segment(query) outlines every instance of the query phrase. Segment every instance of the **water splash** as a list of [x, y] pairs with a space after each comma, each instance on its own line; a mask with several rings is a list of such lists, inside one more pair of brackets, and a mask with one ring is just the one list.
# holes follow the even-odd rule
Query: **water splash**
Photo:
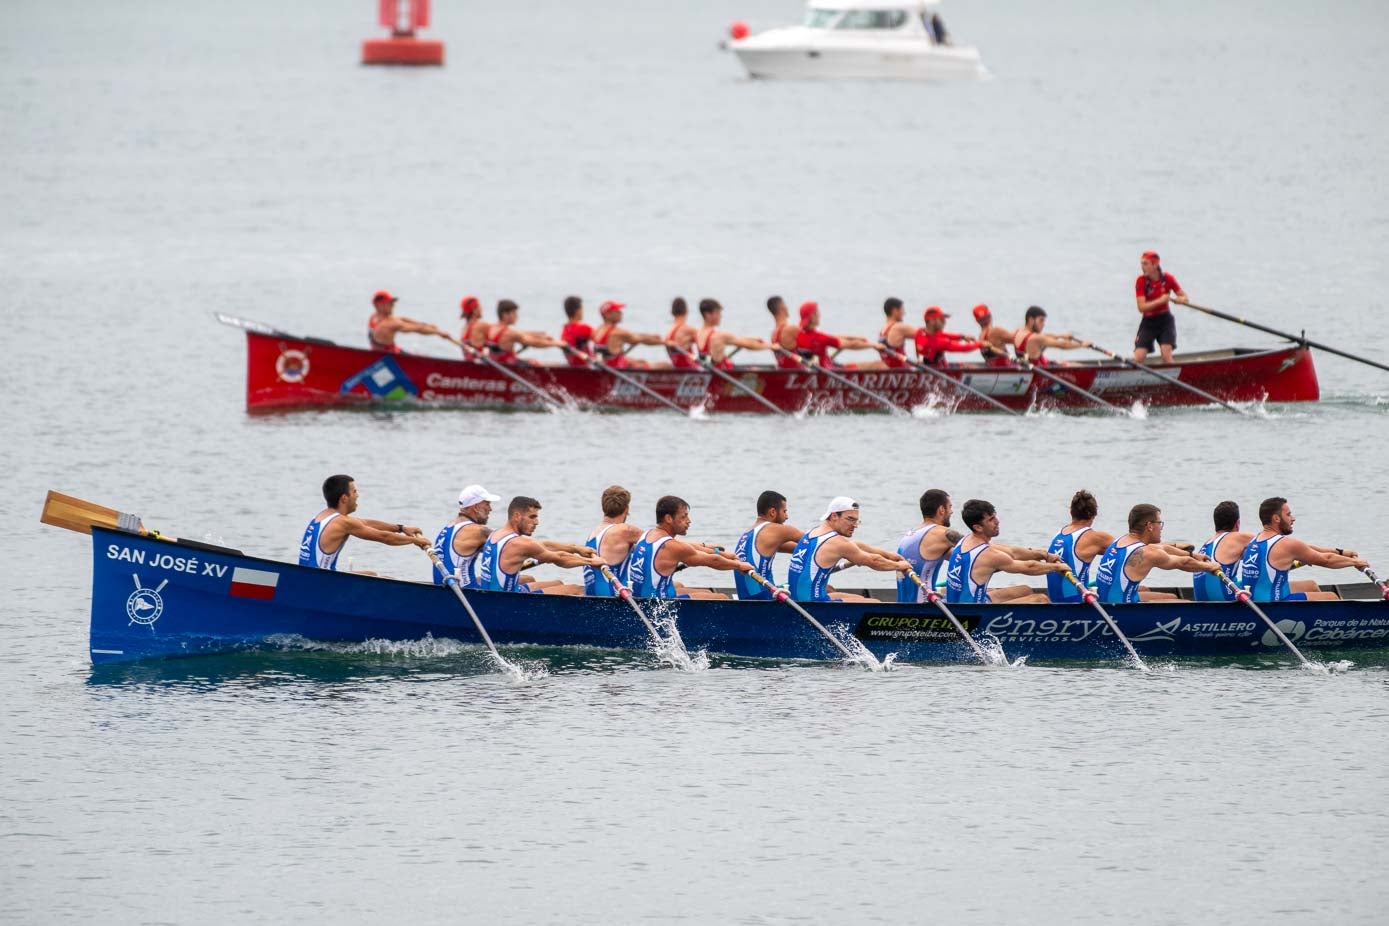
[[1328, 675], [1335, 674], [1340, 674], [1348, 672], [1354, 667], [1354, 661], [1342, 659], [1324, 663], [1318, 662], [1312, 662], [1311, 664], [1319, 667], [1323, 673]]
[[707, 421], [711, 420], [706, 406], [702, 404], [697, 404], [689, 407], [688, 412], [688, 419], [695, 421]]
[[[352, 656], [372, 656], [407, 659], [423, 659], [448, 658], [479, 653], [478, 645], [447, 637], [437, 638], [427, 633], [423, 638], [412, 640], [393, 640], [381, 638], [370, 638], [357, 642], [329, 642], [313, 640], [298, 634], [274, 634], [265, 638], [265, 645], [287, 652], [325, 653]], [[505, 659], [498, 660], [489, 650], [482, 650], [488, 664], [504, 672], [515, 681], [530, 681], [548, 676], [548, 667], [539, 662], [512, 662]]]
[[986, 659], [985, 665], [996, 667], [1013, 668], [1020, 668], [1025, 665], [1027, 657], [1022, 656], [1010, 662], [999, 639], [991, 634], [983, 634], [977, 641]]
[[1140, 399], [1136, 399], [1133, 403], [1129, 411], [1129, 416], [1135, 420], [1147, 420], [1149, 417], [1149, 410], [1147, 405]]
[[874, 672], [893, 671], [897, 654], [890, 654], [881, 661], [854, 635], [846, 624], [838, 624], [826, 628], [845, 648], [851, 655], [843, 659], [844, 664], [861, 666]]
[[648, 607], [648, 617], [657, 631], [660, 640], [648, 640], [648, 648], [661, 663], [681, 671], [702, 672], [709, 668], [710, 660], [706, 649], [701, 648], [691, 655], [684, 643], [678, 629], [673, 604], [663, 601]]

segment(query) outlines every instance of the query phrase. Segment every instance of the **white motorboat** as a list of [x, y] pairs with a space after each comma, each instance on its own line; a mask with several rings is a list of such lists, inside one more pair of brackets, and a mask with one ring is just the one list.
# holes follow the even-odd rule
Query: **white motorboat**
[[736, 54], [752, 78], [832, 79], [837, 78], [923, 80], [976, 79], [986, 75], [977, 48], [952, 44], [940, 13], [938, 0], [809, 0], [803, 24], [743, 36], [746, 27], [736, 23], [727, 47]]

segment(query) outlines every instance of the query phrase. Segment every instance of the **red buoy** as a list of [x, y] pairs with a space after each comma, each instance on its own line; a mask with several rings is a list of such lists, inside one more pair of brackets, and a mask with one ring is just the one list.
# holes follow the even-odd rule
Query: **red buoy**
[[748, 25], [742, 21], [734, 21], [731, 25], [729, 31], [731, 38], [735, 40], [741, 40], [747, 37], [750, 31]]
[[362, 48], [362, 64], [370, 65], [442, 66], [444, 58], [444, 45], [441, 40], [420, 38], [415, 35], [415, 29], [427, 27], [429, 23], [430, 5], [429, 0], [379, 0], [378, 23], [392, 30], [390, 38], [375, 38], [364, 40]]

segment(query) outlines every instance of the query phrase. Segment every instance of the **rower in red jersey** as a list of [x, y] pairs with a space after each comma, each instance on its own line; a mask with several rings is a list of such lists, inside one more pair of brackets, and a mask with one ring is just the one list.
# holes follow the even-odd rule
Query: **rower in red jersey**
[[775, 347], [780, 348], [775, 354], [776, 365], [781, 368], [792, 369], [799, 368], [800, 363], [795, 354], [796, 348], [796, 340], [800, 332], [799, 326], [790, 323], [788, 310], [782, 297], [774, 295], [767, 300], [767, 307], [774, 320], [774, 327], [770, 340]]
[[463, 346], [462, 350], [465, 357], [485, 349], [486, 335], [488, 325], [483, 319], [481, 301], [475, 296], [467, 295], [460, 301], [460, 316], [465, 322], [459, 338]]
[[718, 368], [727, 370], [733, 368], [732, 359], [726, 354], [730, 346], [751, 350], [772, 350], [772, 344], [759, 338], [741, 337], [719, 329], [723, 308], [715, 299], [707, 298], [700, 301], [699, 308], [703, 324], [696, 334], [695, 344], [700, 356]]
[[800, 331], [796, 340], [797, 347], [796, 352], [802, 361], [813, 361], [826, 368], [838, 367], [829, 356], [829, 350], [833, 348], [855, 350], [873, 348], [873, 343], [862, 337], [846, 335], [835, 336], [819, 330], [820, 313], [816, 302], [806, 302], [800, 308]]
[[628, 347], [638, 345], [663, 345], [667, 340], [660, 335], [634, 332], [619, 327], [622, 320], [625, 304], [613, 301], [604, 301], [599, 308], [603, 323], [593, 334], [593, 351], [596, 357], [608, 366], [615, 368], [646, 368], [651, 365], [645, 360], [629, 360], [626, 354]]
[[923, 327], [917, 331], [914, 341], [917, 354], [921, 362], [932, 367], [942, 367], [947, 365], [945, 358], [945, 352], [965, 352], [981, 349], [981, 343], [958, 333], [944, 331], [946, 320], [951, 316], [940, 307], [932, 305], [925, 310], [923, 318]]
[[987, 305], [979, 304], [974, 307], [973, 315], [980, 326], [979, 340], [981, 353], [988, 366], [1012, 366], [1012, 361], [1009, 352], [1015, 334], [1010, 330], [993, 324], [991, 311]]
[[682, 297], [677, 297], [672, 301], [671, 313], [673, 322], [664, 339], [671, 362], [672, 367], [678, 369], [701, 369], [695, 357], [695, 344], [696, 330], [687, 323], [688, 310], [686, 302]]
[[519, 315], [519, 306], [512, 300], [504, 299], [499, 301], [497, 308], [498, 321], [487, 328], [485, 345], [490, 357], [495, 362], [514, 365], [525, 363], [518, 356], [518, 347], [553, 348], [562, 348], [565, 343], [541, 331], [522, 331], [512, 327]]
[[906, 356], [906, 343], [908, 339], [918, 337], [918, 328], [904, 321], [904, 306], [902, 300], [890, 296], [885, 302], [883, 308], [886, 320], [879, 334], [878, 347], [884, 367], [892, 369], [907, 367], [908, 363]]
[[390, 353], [400, 353], [400, 347], [395, 341], [395, 336], [399, 333], [416, 333], [436, 335], [448, 339], [448, 333], [434, 325], [399, 316], [394, 315], [394, 305], [398, 300], [387, 290], [379, 290], [373, 296], [374, 314], [368, 319], [368, 338], [371, 348], [378, 351]]
[[587, 366], [587, 361], [583, 355], [592, 354], [593, 328], [583, 321], [583, 306], [581, 297], [572, 294], [564, 300], [563, 306], [567, 321], [561, 332], [561, 340], [571, 349], [565, 352], [568, 363], [572, 366]]
[[1055, 335], [1043, 333], [1048, 313], [1040, 306], [1032, 306], [1026, 311], [1024, 325], [1015, 332], [1013, 342], [1014, 351], [1019, 358], [1041, 365], [1048, 365], [1049, 361], [1042, 355], [1047, 348], [1062, 350], [1088, 348], [1092, 346], [1089, 342], [1078, 339], [1069, 333]]

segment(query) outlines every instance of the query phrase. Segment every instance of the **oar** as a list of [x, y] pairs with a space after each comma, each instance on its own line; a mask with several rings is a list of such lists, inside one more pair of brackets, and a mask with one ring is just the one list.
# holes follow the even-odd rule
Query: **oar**
[[894, 414], [904, 414], [904, 410], [881, 395], [867, 389], [823, 365], [809, 363], [798, 355], [778, 346], [774, 350], [795, 360], [803, 368], [820, 372], [834, 380], [860, 393], [881, 405]]
[[604, 577], [617, 591], [618, 597], [627, 602], [638, 617], [648, 632], [653, 644], [658, 648], [664, 645], [664, 641], [633, 596], [632, 592], [616, 578], [608, 565], [604, 563], [599, 570]]
[[262, 322], [237, 317], [218, 312], [213, 312], [217, 321], [225, 325], [238, 328], [260, 334], [275, 337], [285, 337], [294, 338], [295, 336]]
[[1080, 581], [1072, 571], [1068, 570], [1063, 576], [1080, 591], [1084, 602], [1091, 605], [1102, 617], [1115, 635], [1121, 641], [1133, 660], [1137, 668], [1147, 672], [1148, 668], [1128, 639], [1119, 628], [1117, 624], [1099, 602], [1097, 595]]
[[927, 601], [937, 607], [948, 619], [961, 636], [970, 646], [982, 664], [990, 664], [990, 659], [980, 645], [973, 638], [959, 620], [948, 607], [936, 591], [925, 583], [923, 579], [913, 569], [907, 572], [908, 577], [924, 591]]
[[[772, 592], [775, 599], [788, 605], [807, 621], [838, 649], [845, 659], [852, 661], [857, 658], [848, 648], [798, 603], [794, 601], [786, 591], [774, 585], [754, 570], [745, 574]], [[864, 658], [869, 661], [871, 670], [877, 671], [881, 669], [881, 665], [869, 650], [864, 648]]]
[[1233, 412], [1253, 418], [1251, 413], [1194, 386], [1183, 382], [1177, 377], [1158, 370], [1148, 365], [1123, 356], [1091, 342], [1087, 342], [1090, 348], [1114, 360], [1183, 389], [1209, 402], [1220, 405]]
[[465, 355], [484, 363], [535, 394], [553, 409], [563, 409], [565, 404], [553, 396], [501, 364], [486, 356], [485, 352], [450, 335], [444, 334], [445, 338], [459, 347], [464, 351]]
[[119, 511], [55, 491], [48, 490], [41, 516], [42, 523], [89, 535], [93, 525], [171, 541], [176, 539], [144, 527], [139, 516]]
[[1375, 573], [1367, 566], [1360, 569], [1371, 581], [1377, 585], [1384, 594], [1385, 599], [1389, 601], [1389, 581], [1381, 581]]
[[688, 410], [656, 392], [638, 380], [609, 365], [599, 363], [591, 354], [565, 344], [565, 351], [578, 357], [591, 369], [604, 372], [634, 387], [683, 416], [688, 414]]
[[1252, 609], [1276, 636], [1301, 662], [1303, 666], [1308, 667], [1312, 665], [1296, 646], [1253, 600], [1249, 592], [1236, 583], [1221, 569], [1214, 573], [1226, 587], [1235, 593], [1236, 599], [1242, 602]]
[[963, 391], [980, 399], [1006, 414], [1020, 416], [1019, 412], [1010, 408], [987, 394], [941, 371], [934, 368], [927, 364], [910, 360], [906, 353], [886, 346], [886, 351], [900, 358], [910, 367], [927, 373], [945, 382], [955, 388]]
[[471, 618], [477, 630], [498, 664], [519, 679], [523, 677], [522, 670], [502, 657], [474, 610], [459, 586], [457, 577], [449, 572], [438, 555], [430, 546], [423, 549], [446, 584], [450, 587]]
[[690, 359], [702, 368], [750, 396], [774, 413], [784, 416], [789, 415], [786, 411], [777, 406], [769, 400], [734, 377], [719, 369], [711, 362], [707, 362], [688, 351], [679, 347], [667, 341], [667, 346], [673, 351]]
[[1117, 413], [1127, 415], [1128, 411], [1110, 403], [1091, 392], [1079, 386], [1051, 373], [1021, 357], [1008, 358], [1006, 354], [990, 347], [991, 352], [1005, 357], [1024, 370], [1046, 378], [1102, 407]]
[[1191, 303], [1178, 303], [1208, 315], [1239, 324], [1345, 358], [1384, 370], [1389, 371], [1389, 366], [1321, 343], [1309, 340], [1302, 336], [1297, 336], [1212, 309]]

